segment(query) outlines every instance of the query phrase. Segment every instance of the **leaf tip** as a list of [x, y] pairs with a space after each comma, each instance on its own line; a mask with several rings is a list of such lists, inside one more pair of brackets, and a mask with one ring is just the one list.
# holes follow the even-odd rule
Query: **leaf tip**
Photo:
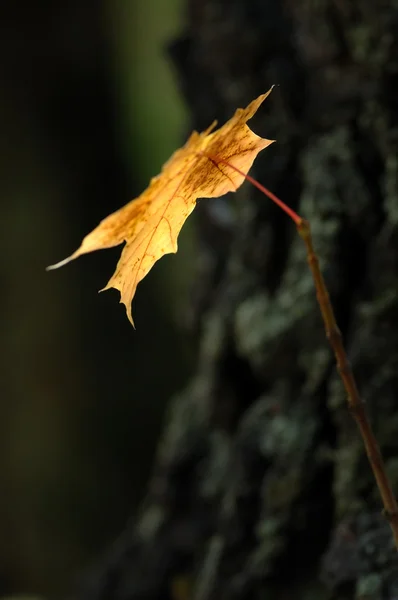
[[120, 300], [120, 303], [124, 304], [126, 309], [126, 314], [128, 319], [132, 326], [135, 331], [136, 329], [135, 324], [133, 319], [132, 317], [131, 306], [125, 304], [123, 300]]
[[[135, 330], [136, 330], [135, 324], [132, 316], [131, 305], [131, 301], [129, 306], [122, 297], [121, 297], [119, 301], [119, 304], [123, 304], [125, 306], [127, 318]], [[99, 290], [98, 293], [101, 293], [110, 289], [115, 289], [119, 291], [120, 293], [120, 289], [114, 285], [113, 286], [112, 280], [110, 280], [105, 287]]]
[[70, 256], [52, 265], [47, 266], [45, 270], [48, 271], [55, 270], [69, 263], [75, 256], [73, 255]]

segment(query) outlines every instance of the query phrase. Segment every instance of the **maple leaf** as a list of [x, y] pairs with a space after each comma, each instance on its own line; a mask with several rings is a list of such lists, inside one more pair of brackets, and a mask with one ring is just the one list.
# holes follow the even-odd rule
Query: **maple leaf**
[[186, 219], [195, 207], [197, 198], [219, 197], [231, 191], [236, 191], [243, 182], [258, 153], [274, 141], [262, 138], [254, 133], [246, 124], [270, 93], [272, 89], [260, 96], [243, 109], [238, 109], [230, 120], [214, 132], [215, 122], [203, 133], [193, 132], [184, 146], [176, 151], [164, 165], [160, 174], [151, 179], [149, 186], [140, 196], [107, 217], [89, 234], [84, 238], [82, 244], [72, 255], [47, 269], [56, 269], [81, 255], [100, 249], [110, 248], [125, 242], [115, 273], [102, 291], [112, 288], [119, 290], [121, 303], [125, 305], [128, 318], [134, 327], [131, 311], [131, 305], [138, 283], [145, 277], [156, 261], [166, 254], [177, 252], [177, 238]]

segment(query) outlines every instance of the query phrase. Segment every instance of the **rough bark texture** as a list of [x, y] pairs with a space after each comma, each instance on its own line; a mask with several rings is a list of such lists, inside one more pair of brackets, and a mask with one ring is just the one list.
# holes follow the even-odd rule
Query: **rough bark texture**
[[[247, 184], [227, 203], [202, 201], [199, 208], [202, 243], [191, 322], [199, 341], [197, 372], [189, 387], [173, 401], [145, 506], [102, 565], [82, 587], [81, 598], [106, 600], [190, 598], [197, 600], [237, 600], [255, 598], [398, 598], [398, 564], [387, 522], [382, 519], [377, 490], [327, 344], [302, 243], [289, 219]], [[398, 193], [397, 180], [398, 6], [391, 1], [350, 0], [190, 0], [185, 34], [171, 49], [195, 128], [205, 128], [216, 115], [222, 121], [273, 83], [280, 84], [253, 125], [258, 134], [279, 140], [256, 163], [253, 174], [311, 222], [316, 245], [354, 371], [384, 453], [394, 487], [398, 491], [398, 298]]]

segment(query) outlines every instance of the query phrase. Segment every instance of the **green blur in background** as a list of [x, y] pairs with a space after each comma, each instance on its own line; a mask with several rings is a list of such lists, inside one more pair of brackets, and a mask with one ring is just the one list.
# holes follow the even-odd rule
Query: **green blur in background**
[[179, 255], [164, 257], [140, 286], [132, 309], [138, 331], [132, 329], [114, 291], [96, 295], [113, 273], [121, 248], [89, 255], [56, 272], [46, 273], [44, 267], [70, 254], [101, 219], [139, 194], [189, 132], [186, 114], [165, 46], [181, 31], [182, 0], [141, 0], [46, 2], [38, 4], [24, 1], [3, 6], [0, 22], [0, 77], [1, 294], [0, 511], [0, 597], [15, 594], [58, 595], [67, 589], [78, 573], [94, 562], [116, 536], [143, 497], [168, 399], [186, 383], [194, 356], [184, 331], [185, 310], [189, 300], [195, 244], [193, 224], [186, 226], [181, 236]]

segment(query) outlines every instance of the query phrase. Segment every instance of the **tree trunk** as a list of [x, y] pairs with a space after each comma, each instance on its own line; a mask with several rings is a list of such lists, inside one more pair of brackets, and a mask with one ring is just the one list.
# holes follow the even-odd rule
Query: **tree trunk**
[[[143, 599], [246, 600], [253, 598], [398, 598], [398, 567], [389, 527], [382, 516], [379, 496], [326, 339], [302, 242], [290, 220], [247, 183], [236, 195], [217, 201], [201, 201], [198, 208], [201, 243], [190, 323], [198, 339], [197, 371], [189, 387], [173, 401], [148, 493], [141, 512], [92, 576], [81, 584], [81, 598], [123, 600]], [[278, 140], [257, 161], [252, 174], [310, 221], [317, 250], [354, 371], [383, 452], [394, 489], [398, 491], [398, 343], [398, 241], [397, 134], [398, 7], [392, 2], [368, 0], [296, 0], [189, 0], [185, 35], [170, 48], [195, 128], [203, 129], [217, 116], [221, 122], [273, 84], [278, 84], [252, 124], [257, 134]]]

